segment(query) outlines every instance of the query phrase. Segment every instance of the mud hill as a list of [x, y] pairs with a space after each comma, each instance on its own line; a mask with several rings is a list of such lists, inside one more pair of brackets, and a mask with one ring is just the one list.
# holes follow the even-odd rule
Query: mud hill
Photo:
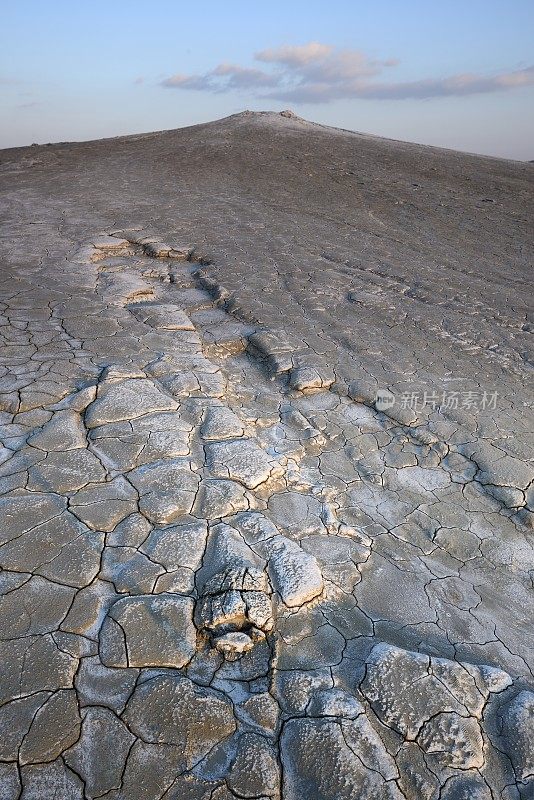
[[130, 800], [228, 800], [236, 798], [299, 800], [528, 800], [533, 790], [533, 436], [532, 347], [533, 165], [398, 142], [309, 123], [290, 113], [243, 113], [215, 122], [177, 130], [82, 143], [63, 143], [0, 151], [1, 272], [0, 427], [0, 612], [5, 668], [0, 679], [0, 797]]

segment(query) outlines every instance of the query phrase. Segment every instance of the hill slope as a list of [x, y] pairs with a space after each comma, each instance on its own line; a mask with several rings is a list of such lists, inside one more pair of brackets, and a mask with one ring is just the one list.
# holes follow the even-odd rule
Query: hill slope
[[533, 639], [532, 634], [532, 410], [531, 371], [532, 165], [407, 144], [316, 125], [289, 114], [245, 112], [217, 122], [154, 134], [0, 151], [1, 275], [0, 448], [0, 619], [6, 669], [0, 679], [1, 797], [46, 796], [119, 800], [221, 800], [244, 797], [389, 800], [526, 800], [532, 790]]

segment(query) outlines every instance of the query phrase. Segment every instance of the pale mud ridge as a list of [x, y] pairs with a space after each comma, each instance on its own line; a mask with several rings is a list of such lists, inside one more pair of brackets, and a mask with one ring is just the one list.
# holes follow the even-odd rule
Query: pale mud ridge
[[[82, 144], [45, 146], [0, 152], [3, 229], [1, 242], [0, 507], [0, 609], [3, 669], [0, 674], [0, 799], [5, 800], [231, 800], [529, 800], [534, 790], [534, 682], [531, 409], [527, 268], [533, 252], [528, 223], [532, 168], [526, 165], [408, 145], [316, 126], [290, 116], [245, 113], [216, 123], [165, 133]], [[454, 385], [461, 391], [499, 391], [495, 409], [375, 408], [375, 390], [444, 392]]]

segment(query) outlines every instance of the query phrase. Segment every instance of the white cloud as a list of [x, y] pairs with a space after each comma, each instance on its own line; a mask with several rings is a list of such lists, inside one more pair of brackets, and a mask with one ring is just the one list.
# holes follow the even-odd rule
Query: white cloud
[[276, 76], [255, 68], [247, 68], [231, 64], [219, 64], [210, 74], [214, 77], [223, 77], [228, 79], [226, 83], [226, 89], [259, 86], [272, 86], [277, 84], [278, 80]]
[[398, 64], [396, 59], [374, 60], [358, 49], [339, 49], [316, 41], [303, 45], [290, 45], [258, 51], [254, 57], [256, 61], [270, 65], [270, 71], [223, 62], [207, 73], [192, 75], [174, 75], [161, 82], [164, 87], [213, 92], [251, 91], [258, 97], [302, 103], [327, 103], [336, 99], [364, 98], [371, 99], [419, 99], [510, 90], [522, 86], [534, 85], [534, 66], [514, 71], [505, 71], [492, 76], [461, 74], [438, 78], [426, 78], [415, 81], [386, 81], [378, 77]]
[[168, 88], [174, 88], [198, 90], [210, 90], [211, 86], [208, 75], [187, 75], [175, 74], [161, 82], [161, 85]]
[[161, 85], [168, 88], [177, 88], [193, 90], [208, 91], [217, 93], [236, 90], [265, 87], [273, 87], [277, 85], [278, 79], [275, 75], [253, 68], [242, 67], [238, 65], [223, 63], [206, 73], [199, 75], [185, 75], [177, 74], [162, 81]]
[[334, 48], [332, 46], [323, 44], [318, 42], [311, 42], [305, 45], [295, 46], [284, 46], [276, 48], [267, 49], [256, 53], [254, 57], [258, 61], [282, 64], [292, 67], [305, 65], [313, 62], [322, 60], [332, 52]]

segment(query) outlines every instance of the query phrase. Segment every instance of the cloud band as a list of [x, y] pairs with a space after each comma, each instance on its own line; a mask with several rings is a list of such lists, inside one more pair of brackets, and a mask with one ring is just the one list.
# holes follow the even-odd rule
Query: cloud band
[[269, 70], [257, 67], [244, 67], [236, 64], [224, 63], [205, 73], [189, 75], [176, 74], [163, 80], [160, 84], [167, 88], [222, 93], [236, 91], [254, 92], [258, 98], [288, 101], [296, 103], [327, 103], [337, 99], [424, 99], [436, 97], [458, 96], [509, 90], [534, 84], [534, 66], [487, 76], [472, 74], [459, 74], [441, 78], [433, 78], [414, 81], [387, 81], [380, 77], [399, 63], [396, 59], [372, 60], [360, 50], [340, 49], [318, 42], [311, 42], [304, 45], [290, 45], [262, 50], [254, 55], [255, 61], [270, 66]]

